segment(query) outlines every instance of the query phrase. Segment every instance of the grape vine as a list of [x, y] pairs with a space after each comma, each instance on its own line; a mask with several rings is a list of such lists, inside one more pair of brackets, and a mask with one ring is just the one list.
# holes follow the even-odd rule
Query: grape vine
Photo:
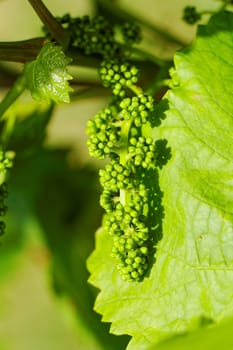
[[[123, 278], [128, 281], [142, 281], [149, 271], [156, 249], [156, 245], [161, 237], [161, 230], [162, 210], [161, 203], [162, 195], [159, 189], [158, 180], [158, 170], [165, 164], [169, 154], [167, 150], [165, 140], [159, 140], [152, 136], [154, 127], [159, 125], [159, 120], [156, 121], [156, 105], [153, 94], [163, 84], [160, 78], [147, 88], [140, 85], [139, 79], [142, 72], [138, 67], [134, 55], [144, 56], [158, 66], [168, 74], [169, 64], [135, 47], [142, 39], [141, 27], [132, 20], [122, 20], [111, 23], [104, 15], [73, 17], [69, 14], [55, 18], [47, 9], [42, 2], [29, 1], [44, 23], [43, 29], [45, 36], [41, 41], [37, 40], [32, 41], [35, 47], [43, 45], [35, 60], [26, 63], [22, 74], [0, 104], [0, 116], [2, 116], [16, 98], [27, 88], [36, 100], [45, 100], [49, 103], [70, 102], [70, 94], [72, 90], [68, 82], [72, 78], [67, 69], [67, 65], [71, 63], [75, 55], [91, 56], [98, 60], [98, 70], [101, 83], [104, 88], [112, 90], [112, 97], [108, 106], [87, 122], [88, 147], [90, 156], [99, 159], [106, 159], [107, 163], [104, 168], [99, 171], [100, 180], [103, 190], [99, 202], [106, 212], [103, 222], [103, 228], [109, 232], [113, 239], [112, 255], [116, 258], [118, 268]], [[184, 10], [183, 19], [191, 25], [201, 19], [202, 13], [198, 12], [194, 6], [187, 6]], [[157, 188], [151, 199], [151, 178], [157, 179]], [[155, 214], [160, 207], [160, 215]], [[29, 43], [23, 42], [24, 47]]]
[[[8, 88], [0, 103], [0, 236], [4, 234], [6, 227], [4, 217], [8, 209], [6, 202], [10, 185], [24, 187], [30, 209], [25, 215], [32, 212], [39, 224], [43, 222], [54, 262], [54, 284], [57, 292], [67, 292], [84, 315], [85, 323], [92, 325], [92, 317], [81, 303], [90, 294], [91, 313], [93, 311], [94, 297], [87, 280], [100, 290], [94, 309], [103, 316], [103, 321], [112, 323], [112, 333], [132, 335], [128, 349], [146, 349], [174, 334], [187, 332], [199, 327], [207, 326], [232, 313], [232, 209], [232, 109], [230, 104], [232, 72], [232, 0], [218, 0], [208, 9], [189, 4], [179, 11], [180, 28], [193, 26], [197, 28], [197, 36], [183, 39], [124, 9], [118, 1], [94, 0], [92, 15], [80, 16], [79, 11], [58, 16], [53, 15], [41, 0], [28, 0], [41, 21], [41, 37], [13, 42], [0, 42], [0, 60], [21, 63], [14, 72], [10, 66], [0, 63], [0, 73]], [[95, 169], [76, 177], [80, 161], [71, 147], [51, 151], [49, 144], [44, 143], [48, 124], [58, 105], [72, 103], [88, 97], [90, 105], [99, 96], [104, 97], [105, 105], [87, 120], [85, 139], [89, 156], [95, 159], [91, 164]], [[92, 236], [98, 226], [95, 249], [91, 246], [85, 257], [82, 250], [89, 238], [79, 242], [78, 230], [85, 232], [86, 226], [90, 224]], [[26, 171], [20, 166], [28, 161], [33, 163], [29, 189], [25, 189]], [[93, 210], [82, 216], [94, 191], [98, 192], [94, 200]], [[79, 262], [83, 259], [83, 271], [79, 274]], [[99, 184], [90, 183], [95, 174]], [[64, 125], [69, 122], [69, 115], [64, 115]], [[86, 294], [82, 289], [84, 282], [88, 285]], [[93, 211], [98, 211], [98, 218], [93, 219]], [[102, 348], [112, 348], [107, 341]], [[11, 173], [17, 180], [8, 181]], [[75, 108], [75, 121], [80, 117]], [[96, 209], [96, 197], [100, 204]], [[79, 301], [79, 290], [83, 291]], [[48, 198], [48, 204], [41, 205]]]

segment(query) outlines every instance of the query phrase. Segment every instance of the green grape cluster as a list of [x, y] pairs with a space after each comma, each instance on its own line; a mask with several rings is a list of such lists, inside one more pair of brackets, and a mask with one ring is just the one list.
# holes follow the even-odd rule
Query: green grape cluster
[[[117, 266], [121, 273], [124, 280], [132, 281], [140, 281], [144, 276], [148, 268], [149, 240], [149, 231], [145, 221], [146, 219], [147, 203], [148, 198], [145, 194], [146, 191], [142, 184], [138, 187], [128, 188], [119, 192], [119, 196], [117, 199], [117, 193], [114, 194], [115, 201], [114, 210], [107, 212], [105, 227], [113, 237], [113, 245], [112, 254], [118, 261]], [[122, 191], [125, 191], [128, 197], [127, 204], [122, 204], [121, 201]]]
[[198, 22], [201, 18], [201, 14], [197, 12], [197, 10], [195, 6], [186, 6], [183, 11], [183, 15], [182, 19], [187, 23], [191, 25], [192, 25]]
[[139, 72], [136, 66], [131, 65], [128, 61], [121, 62], [115, 59], [116, 60], [106, 60], [102, 62], [99, 72], [101, 80], [102, 80], [103, 86], [107, 87], [111, 87], [114, 95], [121, 97], [125, 97], [125, 88], [133, 85], [137, 83], [138, 79]]
[[114, 32], [112, 27], [108, 21], [102, 16], [97, 16], [91, 19], [89, 16], [84, 16], [84, 17], [71, 20], [71, 24], [70, 28], [72, 33], [72, 39], [73, 37], [72, 45], [81, 49], [87, 55], [95, 54], [99, 54], [103, 56], [110, 56], [111, 52], [116, 50], [114, 39]]
[[120, 188], [124, 188], [129, 185], [129, 177], [132, 175], [128, 166], [125, 166], [121, 164], [118, 158], [114, 158], [112, 159], [111, 159], [110, 163], [105, 166], [105, 168], [100, 170], [99, 172], [101, 185], [108, 190], [115, 192], [116, 191], [120, 190]]
[[146, 180], [145, 173], [149, 170], [156, 170], [157, 148], [155, 141], [147, 135], [145, 130], [151, 127], [151, 114], [154, 109], [154, 101], [152, 96], [147, 96], [136, 84], [138, 80], [138, 69], [127, 62], [106, 60], [101, 64], [100, 73], [104, 86], [111, 87], [114, 97], [109, 107], [99, 113], [87, 123], [88, 145], [90, 155], [96, 158], [110, 160], [99, 172], [100, 180], [103, 190], [100, 199], [100, 203], [106, 213], [103, 226], [113, 238], [112, 255], [116, 258], [118, 268], [124, 280], [140, 282], [147, 273], [151, 259], [150, 255], [154, 247], [153, 236], [150, 228], [157, 226], [154, 221], [151, 225], [148, 204], [150, 195], [149, 186]]
[[[0, 184], [1, 182], [0, 189], [0, 215], [1, 217], [5, 216], [6, 213], [8, 208], [5, 204], [5, 200], [8, 194], [6, 179], [7, 180], [8, 173], [10, 168], [12, 168], [13, 164], [14, 153], [10, 151], [0, 151]], [[5, 230], [5, 224], [3, 220], [0, 220], [0, 236], [4, 234]]]
[[126, 22], [121, 24], [120, 29], [122, 33], [125, 43], [129, 45], [139, 43], [141, 40], [141, 27], [136, 24], [132, 22]]
[[114, 116], [114, 112], [111, 108], [107, 108], [98, 113], [93, 120], [89, 120], [87, 124], [87, 133], [89, 136], [87, 143], [89, 148], [89, 152], [91, 156], [99, 159], [104, 159], [105, 156], [111, 153], [113, 148], [116, 147], [117, 143], [119, 139], [119, 134], [117, 125], [113, 123]]
[[132, 119], [136, 127], [140, 127], [147, 122], [150, 114], [153, 109], [153, 100], [152, 96], [148, 96], [142, 93], [137, 96], [135, 96], [131, 98], [126, 98], [121, 101], [120, 106], [122, 109], [122, 115], [123, 113], [125, 119]]
[[0, 149], [0, 184], [2, 184], [5, 180], [8, 174], [9, 170], [13, 166], [14, 152], [10, 151], [1, 151]]
[[[92, 18], [87, 15], [80, 17], [71, 18], [70, 14], [65, 14], [64, 16], [56, 18], [62, 25], [65, 29], [69, 30], [71, 34], [70, 41], [70, 45], [81, 50], [85, 55], [99, 54], [104, 57], [108, 57], [110, 55], [115, 53], [118, 47], [115, 42], [114, 35], [114, 30], [111, 24], [102, 16], [96, 16]], [[42, 27], [47, 36], [49, 36], [47, 29], [48, 28]]]
[[[71, 46], [80, 50], [86, 55], [91, 55], [96, 54], [100, 55], [103, 59], [107, 59], [115, 57], [119, 55], [121, 56], [124, 49], [121, 43], [117, 39], [118, 27], [120, 27], [124, 43], [128, 46], [138, 43], [141, 39], [140, 28], [135, 24], [126, 22], [119, 25], [114, 25], [104, 17], [100, 15], [95, 16], [91, 18], [90, 16], [86, 15], [82, 17], [78, 17], [74, 18], [69, 15], [71, 14], [66, 14], [61, 17], [56, 17], [63, 27], [70, 31], [71, 35], [70, 42]], [[49, 36], [47, 29], [43, 28], [44, 32]]]
[[139, 136], [141, 137], [138, 138], [134, 137], [130, 138], [129, 142], [129, 146], [128, 148], [129, 154], [135, 166], [140, 166], [146, 169], [152, 164], [155, 163], [157, 154], [156, 144], [154, 142], [152, 138]]
[[100, 204], [106, 210], [105, 226], [106, 230], [113, 236], [113, 245], [112, 254], [118, 261], [118, 267], [122, 275], [123, 279], [128, 280], [140, 281], [146, 272], [148, 267], [148, 256], [150, 239], [148, 228], [146, 224], [148, 193], [148, 189], [138, 180], [136, 172], [133, 165], [130, 160], [124, 167], [119, 161], [119, 159], [115, 158], [100, 171], [100, 182], [104, 189], [100, 198]]

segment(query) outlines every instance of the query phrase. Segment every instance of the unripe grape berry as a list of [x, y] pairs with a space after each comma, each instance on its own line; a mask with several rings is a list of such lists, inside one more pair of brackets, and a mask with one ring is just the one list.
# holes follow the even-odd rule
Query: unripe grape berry
[[126, 23], [122, 23], [120, 27], [121, 33], [122, 31], [123, 38], [126, 44], [131, 45], [137, 43], [139, 43], [141, 40], [141, 32], [140, 28], [137, 24], [128, 22], [124, 22]]
[[189, 24], [194, 24], [200, 20], [201, 18], [201, 16], [197, 11], [195, 6], [186, 6], [183, 11], [183, 15], [182, 19]]

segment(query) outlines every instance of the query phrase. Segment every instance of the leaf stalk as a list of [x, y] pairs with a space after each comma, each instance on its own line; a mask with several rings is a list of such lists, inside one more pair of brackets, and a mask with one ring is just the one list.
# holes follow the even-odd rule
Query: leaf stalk
[[47, 39], [43, 38], [35, 38], [27, 40], [12, 42], [0, 42], [0, 60], [3, 61], [18, 62], [23, 63], [34, 60], [37, 56], [43, 46], [47, 41]]

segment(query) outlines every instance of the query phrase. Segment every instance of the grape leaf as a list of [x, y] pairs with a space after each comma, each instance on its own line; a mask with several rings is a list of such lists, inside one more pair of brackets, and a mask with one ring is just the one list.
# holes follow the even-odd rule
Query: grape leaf
[[182, 50], [175, 55], [175, 68], [171, 78], [172, 87], [164, 98], [169, 104], [165, 119], [153, 132], [158, 138], [167, 139], [171, 150], [172, 157], [160, 171], [160, 184], [163, 195], [162, 201], [164, 209], [163, 228], [163, 236], [157, 247], [154, 264], [148, 277], [142, 283], [131, 283], [123, 282], [111, 257], [112, 237], [101, 229], [96, 233], [96, 248], [88, 260], [88, 268], [91, 273], [90, 282], [100, 289], [95, 306], [96, 311], [103, 315], [103, 321], [112, 322], [111, 332], [118, 334], [126, 333], [133, 337], [127, 349], [147, 349], [152, 344], [172, 335], [201, 327], [203, 319], [216, 322], [233, 313], [233, 218], [232, 197], [233, 183], [232, 179], [233, 169], [233, 117], [232, 94], [233, 72], [233, 14], [229, 12], [221, 12], [212, 17], [207, 25], [199, 27], [197, 38], [191, 46]]
[[217, 326], [206, 329], [205, 328], [191, 333], [173, 337], [170, 339], [161, 343], [161, 344], [150, 347], [150, 350], [197, 350], [195, 349], [204, 350], [217, 350], [221, 349], [228, 350], [232, 350], [233, 346], [233, 338], [232, 331], [233, 323], [232, 318], [226, 322], [221, 323]]
[[69, 92], [72, 91], [67, 81], [73, 78], [68, 74], [66, 66], [71, 62], [71, 59], [66, 56], [63, 52], [61, 47], [53, 44], [54, 43], [47, 43], [41, 50], [36, 60], [28, 63], [25, 66], [24, 73], [26, 78], [26, 82], [27, 86], [31, 93], [33, 98], [37, 100], [44, 100], [49, 102], [51, 99], [57, 103], [62, 102], [69, 103], [70, 101]]

